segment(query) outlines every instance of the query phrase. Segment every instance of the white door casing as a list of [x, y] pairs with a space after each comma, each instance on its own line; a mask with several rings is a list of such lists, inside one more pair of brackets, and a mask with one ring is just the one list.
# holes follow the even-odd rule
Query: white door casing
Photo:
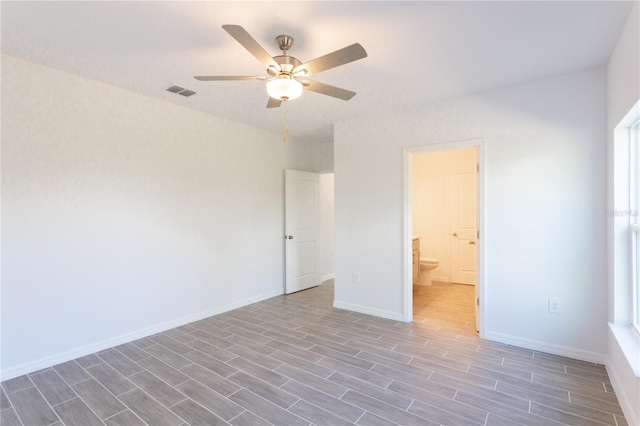
[[322, 281], [318, 265], [319, 255], [318, 241], [319, 195], [319, 174], [293, 170], [285, 170], [285, 293], [288, 294], [319, 285]]
[[450, 174], [448, 182], [449, 215], [451, 246], [451, 280], [455, 283], [476, 285], [476, 241], [477, 233], [476, 210], [476, 172], [471, 172]]

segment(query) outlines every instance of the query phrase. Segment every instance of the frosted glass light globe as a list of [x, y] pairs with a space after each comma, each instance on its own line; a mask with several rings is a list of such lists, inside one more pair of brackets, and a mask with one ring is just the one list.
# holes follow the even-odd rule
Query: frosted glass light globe
[[298, 98], [302, 94], [303, 88], [301, 83], [290, 76], [282, 75], [270, 81], [266, 84], [267, 93], [273, 98], [285, 101]]

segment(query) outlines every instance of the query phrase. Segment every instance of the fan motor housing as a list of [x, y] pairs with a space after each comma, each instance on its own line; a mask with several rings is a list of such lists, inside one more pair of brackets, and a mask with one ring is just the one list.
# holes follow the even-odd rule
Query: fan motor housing
[[[298, 66], [302, 64], [302, 62], [296, 58], [292, 56], [286, 55], [273, 56], [274, 61], [279, 64], [284, 72], [289, 73]], [[274, 76], [278, 75], [279, 73], [270, 68], [267, 69], [269, 75]]]

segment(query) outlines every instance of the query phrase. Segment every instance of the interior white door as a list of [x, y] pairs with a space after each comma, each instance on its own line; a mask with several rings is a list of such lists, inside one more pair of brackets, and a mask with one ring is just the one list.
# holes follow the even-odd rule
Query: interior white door
[[476, 214], [476, 172], [456, 173], [449, 176], [449, 186], [448, 190], [451, 244], [451, 278], [453, 283], [476, 285], [476, 239], [477, 235]]
[[293, 170], [285, 170], [285, 292], [288, 294], [319, 285], [321, 280], [318, 264], [319, 257], [318, 246], [319, 192], [319, 174]]

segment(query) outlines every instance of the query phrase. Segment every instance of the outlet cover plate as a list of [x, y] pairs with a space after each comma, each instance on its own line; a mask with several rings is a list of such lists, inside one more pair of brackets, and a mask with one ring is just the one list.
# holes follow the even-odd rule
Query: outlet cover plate
[[550, 297], [548, 303], [548, 309], [550, 313], [560, 314], [562, 310], [562, 299], [555, 297]]

